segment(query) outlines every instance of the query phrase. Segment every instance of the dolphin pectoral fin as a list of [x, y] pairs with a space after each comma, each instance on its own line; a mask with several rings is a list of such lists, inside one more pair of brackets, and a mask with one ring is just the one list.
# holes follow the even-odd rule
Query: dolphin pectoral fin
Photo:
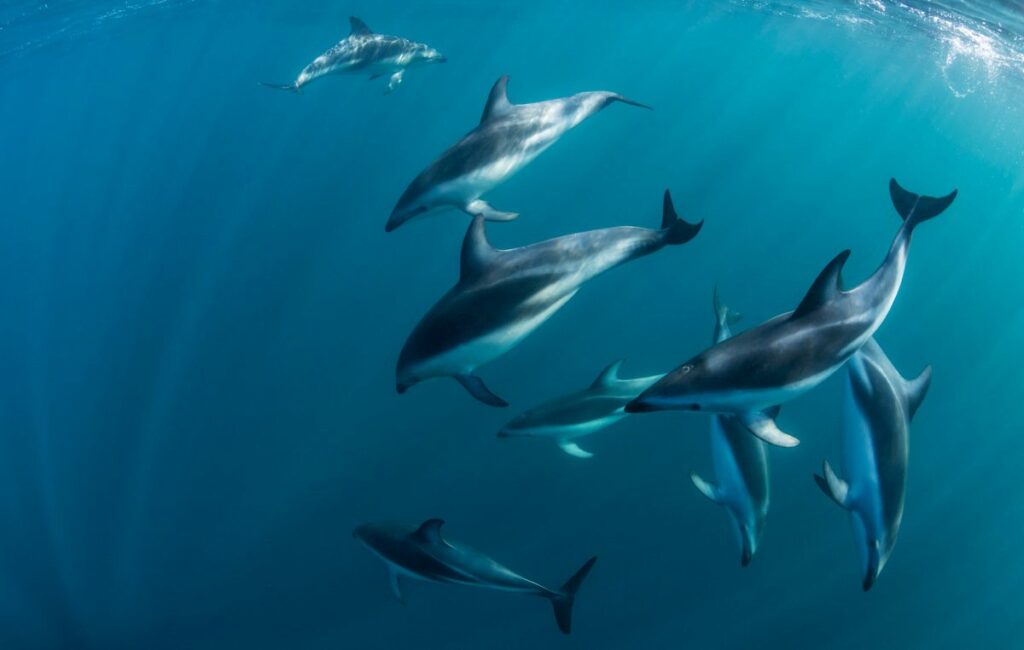
[[849, 509], [849, 488], [848, 484], [837, 476], [830, 465], [827, 460], [823, 462], [823, 475], [814, 474], [815, 481], [824, 494], [834, 501], [836, 504], [845, 509]]
[[490, 406], [499, 407], [507, 407], [508, 403], [487, 388], [482, 379], [472, 374], [461, 374], [453, 376], [472, 396], [481, 402]]
[[395, 91], [402, 82], [403, 78], [404, 70], [401, 70], [391, 75], [386, 89], [384, 94], [389, 94]]
[[753, 435], [770, 444], [782, 447], [796, 447], [801, 441], [779, 429], [773, 418], [763, 411], [753, 411], [739, 414], [738, 418], [742, 423]]
[[393, 569], [389, 569], [389, 581], [392, 592], [396, 598], [402, 605], [406, 604], [401, 588], [400, 577], [397, 571]]
[[593, 454], [581, 448], [575, 443], [568, 440], [563, 440], [558, 443], [558, 446], [567, 454], [576, 458], [587, 459], [593, 457]]
[[721, 497], [719, 488], [714, 484], [707, 481], [694, 472], [691, 472], [690, 477], [695, 487], [706, 497], [714, 503], [720, 503]]
[[501, 222], [515, 220], [519, 215], [518, 213], [497, 211], [485, 201], [478, 199], [469, 203], [464, 209], [469, 214], [473, 216], [480, 216], [489, 221], [497, 221]]

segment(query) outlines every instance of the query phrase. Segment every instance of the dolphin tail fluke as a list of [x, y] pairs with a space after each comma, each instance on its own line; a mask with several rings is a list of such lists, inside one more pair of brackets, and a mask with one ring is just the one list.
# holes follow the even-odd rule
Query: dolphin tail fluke
[[559, 628], [563, 634], [570, 634], [572, 625], [572, 610], [576, 593], [596, 561], [596, 556], [590, 558], [551, 598], [555, 618]]
[[907, 231], [911, 231], [920, 223], [935, 217], [947, 209], [957, 196], [958, 190], [954, 190], [949, 194], [943, 197], [935, 197], [919, 195], [911, 192], [900, 186], [894, 178], [890, 180], [890, 194], [894, 206], [904, 221]]
[[814, 479], [816, 483], [825, 495], [841, 507], [845, 509], [849, 507], [849, 485], [844, 481], [838, 477], [827, 460], [823, 462], [822, 475], [815, 474]]
[[696, 223], [690, 223], [681, 219], [676, 212], [669, 190], [665, 190], [663, 202], [663, 213], [661, 229], [665, 234], [667, 243], [673, 245], [683, 244], [693, 239], [699, 232], [703, 225], [703, 220]]
[[259, 81], [259, 85], [270, 88], [280, 90], [288, 91], [292, 92], [296, 94], [300, 94], [300, 90], [299, 86], [293, 83], [291, 84], [278, 84]]
[[475, 398], [481, 402], [490, 406], [499, 407], [507, 407], [508, 403], [489, 389], [485, 384], [481, 378], [471, 374], [460, 374], [453, 377]]

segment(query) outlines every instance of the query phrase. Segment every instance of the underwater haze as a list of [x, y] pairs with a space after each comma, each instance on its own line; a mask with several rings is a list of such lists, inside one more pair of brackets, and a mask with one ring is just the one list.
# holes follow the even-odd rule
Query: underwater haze
[[[0, 8], [0, 531], [0, 648], [616, 649], [631, 648], [1020, 648], [1024, 643], [1024, 503], [1021, 490], [1024, 326], [1024, 8], [1018, 2], [705, 2], [394, 0], [12, 1]], [[503, 424], [525, 408], [586, 386], [616, 358], [628, 378], [666, 373], [708, 346], [713, 332], [712, 290], [743, 315], [738, 331], [795, 308], [819, 272], [841, 249], [853, 249], [843, 275], [852, 287], [879, 266], [901, 222], [889, 199], [889, 177], [918, 193], [960, 195], [946, 213], [916, 229], [902, 290], [876, 338], [905, 377], [934, 366], [932, 389], [912, 424], [905, 512], [898, 545], [874, 588], [867, 593], [848, 517], [820, 493], [812, 478], [824, 458], [838, 461], [844, 370], [782, 409], [780, 425], [803, 442], [796, 449], [769, 448], [771, 507], [757, 556], [744, 569], [725, 512], [695, 490], [688, 474], [712, 475], [707, 415], [671, 412], [632, 416], [585, 441], [592, 459], [571, 458], [548, 441], [496, 437]], [[404, 187], [435, 157], [478, 123], [491, 85], [504, 73], [517, 104], [606, 89], [652, 106], [652, 112], [616, 103], [594, 116], [485, 198], [520, 218], [486, 225], [490, 241], [502, 249], [613, 225], [658, 228], [666, 187], [682, 219], [705, 222], [699, 237], [597, 277], [524, 343], [478, 372], [510, 408], [486, 407], [451, 379], [426, 382], [398, 395], [394, 364], [418, 319], [459, 279], [459, 250], [470, 219], [458, 210], [418, 219], [389, 234], [383, 228]], [[351, 533], [364, 522], [436, 518], [448, 533], [544, 585], [558, 586], [592, 555], [600, 557], [576, 598], [572, 636], [560, 635], [544, 600], [457, 586], [407, 582], [404, 607], [391, 595], [386, 568]], [[377, 31], [431, 44], [448, 62], [410, 69], [395, 93], [361, 76], [327, 76], [295, 94], [261, 87], [259, 81], [289, 83], [306, 64], [349, 33], [350, 14]]]

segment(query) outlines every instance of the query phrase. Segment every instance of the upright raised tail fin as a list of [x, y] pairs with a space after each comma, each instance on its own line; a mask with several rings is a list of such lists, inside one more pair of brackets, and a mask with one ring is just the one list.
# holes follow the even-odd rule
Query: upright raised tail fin
[[283, 90], [292, 92], [296, 94], [300, 94], [300, 90], [298, 86], [294, 83], [290, 84], [278, 84], [261, 81], [257, 83], [262, 86], [270, 88], [279, 90]]
[[572, 625], [572, 609], [576, 593], [597, 559], [596, 556], [589, 559], [551, 598], [555, 618], [559, 628], [563, 634], [570, 634]]
[[959, 190], [954, 190], [949, 194], [943, 197], [934, 197], [915, 194], [901, 187], [893, 177], [889, 185], [891, 198], [894, 206], [906, 225], [907, 230], [911, 231], [920, 223], [935, 217], [945, 211], [957, 196]]
[[663, 213], [661, 230], [666, 233], [666, 240], [668, 244], [675, 245], [686, 243], [694, 238], [699, 232], [703, 225], [703, 220], [694, 224], [685, 221], [678, 217], [671, 198], [670, 192], [666, 188], [663, 201]]

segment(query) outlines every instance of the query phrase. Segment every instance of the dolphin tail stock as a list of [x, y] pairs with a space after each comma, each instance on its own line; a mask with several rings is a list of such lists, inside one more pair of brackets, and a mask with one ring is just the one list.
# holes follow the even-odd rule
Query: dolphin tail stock
[[950, 194], [942, 197], [933, 197], [916, 194], [905, 189], [892, 177], [889, 186], [892, 203], [903, 220], [908, 233], [912, 231], [918, 224], [938, 216], [950, 206], [958, 194], [958, 190], [954, 189]]
[[479, 401], [490, 406], [502, 408], [510, 405], [505, 400], [495, 394], [488, 388], [480, 377], [470, 374], [460, 374], [453, 376], [470, 394]]
[[583, 581], [589, 573], [597, 559], [596, 555], [585, 562], [569, 580], [564, 583], [558, 591], [553, 593], [550, 597], [556, 621], [561, 632], [567, 635], [571, 633], [572, 621], [572, 612], [575, 596]]
[[814, 474], [814, 479], [816, 483], [825, 495], [842, 508], [849, 509], [850, 505], [849, 492], [849, 485], [837, 476], [828, 461], [823, 461], [822, 475]]
[[296, 94], [301, 94], [300, 88], [296, 83], [286, 84], [279, 84], [261, 81], [257, 83], [261, 86], [279, 90], [289, 91]]
[[670, 191], [666, 189], [663, 200], [663, 212], [661, 230], [665, 235], [666, 244], [673, 245], [683, 244], [693, 239], [700, 231], [704, 222], [690, 223], [680, 218], [675, 210]]

